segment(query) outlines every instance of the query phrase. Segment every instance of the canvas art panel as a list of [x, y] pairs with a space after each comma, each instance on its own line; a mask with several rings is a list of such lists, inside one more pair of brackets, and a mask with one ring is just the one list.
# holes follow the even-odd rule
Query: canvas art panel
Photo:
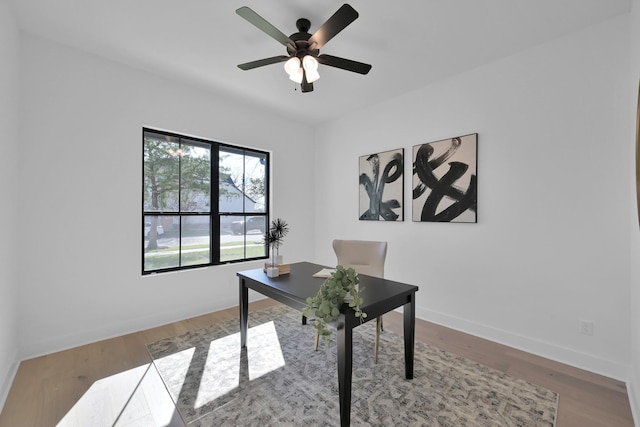
[[477, 223], [477, 133], [466, 135], [413, 146], [413, 173], [412, 216], [414, 222], [454, 222]]
[[403, 192], [404, 188], [404, 150], [403, 148], [358, 157], [359, 159], [359, 220], [388, 221], [404, 221], [404, 214]]

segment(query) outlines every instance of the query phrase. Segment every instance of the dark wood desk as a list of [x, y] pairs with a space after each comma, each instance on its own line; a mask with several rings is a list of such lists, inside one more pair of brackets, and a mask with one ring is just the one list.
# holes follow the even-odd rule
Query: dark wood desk
[[[306, 262], [291, 264], [291, 273], [270, 279], [262, 269], [247, 270], [237, 273], [239, 278], [241, 347], [246, 347], [248, 322], [248, 289], [252, 289], [275, 300], [301, 311], [306, 305], [306, 298], [314, 296], [325, 279], [311, 276], [326, 266]], [[366, 321], [374, 319], [383, 314], [402, 306], [404, 312], [405, 378], [413, 379], [415, 321], [415, 294], [419, 287], [393, 281], [359, 274], [361, 287], [365, 288], [361, 296], [365, 302], [360, 306], [367, 315]], [[355, 317], [353, 309], [344, 304], [336, 324], [337, 336], [340, 419], [342, 427], [350, 425], [352, 374], [352, 330], [361, 324], [359, 319]]]

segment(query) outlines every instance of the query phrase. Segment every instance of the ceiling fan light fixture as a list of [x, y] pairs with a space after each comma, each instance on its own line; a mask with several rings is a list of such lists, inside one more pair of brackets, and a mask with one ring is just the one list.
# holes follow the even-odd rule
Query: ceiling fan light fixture
[[298, 57], [294, 56], [285, 62], [284, 67], [285, 70], [289, 76], [290, 80], [291, 80], [297, 83], [301, 83], [303, 78], [303, 71], [301, 67], [300, 59]]
[[305, 55], [302, 62], [305, 71], [306, 77], [308, 83], [312, 83], [319, 79], [320, 76], [317, 70], [318, 68], [318, 62], [316, 58], [310, 55]]
[[295, 82], [296, 83], [301, 84], [303, 79], [303, 70], [304, 69], [300, 68], [294, 73], [289, 75], [289, 79]]
[[298, 57], [294, 56], [285, 61], [284, 68], [287, 73], [287, 74], [292, 75], [290, 74], [295, 74], [300, 67], [300, 61]]

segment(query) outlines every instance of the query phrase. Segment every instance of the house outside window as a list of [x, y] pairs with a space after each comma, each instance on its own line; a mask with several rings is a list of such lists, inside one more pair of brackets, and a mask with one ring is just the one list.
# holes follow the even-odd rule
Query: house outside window
[[266, 152], [145, 128], [143, 132], [143, 200], [142, 273], [147, 274], [257, 259], [268, 258], [268, 248], [264, 242], [264, 234], [268, 220], [268, 182], [269, 156]]

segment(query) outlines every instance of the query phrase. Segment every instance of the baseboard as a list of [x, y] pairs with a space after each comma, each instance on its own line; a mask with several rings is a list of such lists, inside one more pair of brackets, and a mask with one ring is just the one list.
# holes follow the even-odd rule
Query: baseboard
[[634, 422], [635, 427], [640, 427], [640, 378], [638, 378], [640, 372], [631, 372], [630, 379], [627, 383], [627, 392]]
[[197, 316], [202, 313], [197, 309], [193, 310], [185, 309], [181, 307], [169, 311], [165, 310], [160, 313], [111, 323], [98, 329], [84, 330], [69, 334], [55, 336], [36, 342], [31, 342], [23, 344], [21, 348], [20, 359], [26, 360], [50, 354], [117, 337]]
[[416, 307], [416, 317], [456, 330], [536, 355], [624, 382], [628, 382], [629, 367], [577, 351], [502, 330], [430, 310]]
[[[221, 310], [237, 306], [237, 298], [235, 295], [227, 301], [218, 301], [219, 306], [213, 307], [206, 301], [196, 307], [181, 307], [170, 311], [166, 310], [156, 314], [121, 321], [106, 325], [102, 328], [82, 331], [76, 333], [51, 337], [42, 341], [23, 344], [19, 356], [21, 360], [26, 360], [100, 341], [152, 328]], [[266, 297], [251, 290], [249, 298], [250, 303]]]
[[19, 366], [18, 353], [16, 349], [12, 358], [13, 361], [7, 373], [0, 386], [0, 413], [4, 407], [5, 403], [14, 380]]

